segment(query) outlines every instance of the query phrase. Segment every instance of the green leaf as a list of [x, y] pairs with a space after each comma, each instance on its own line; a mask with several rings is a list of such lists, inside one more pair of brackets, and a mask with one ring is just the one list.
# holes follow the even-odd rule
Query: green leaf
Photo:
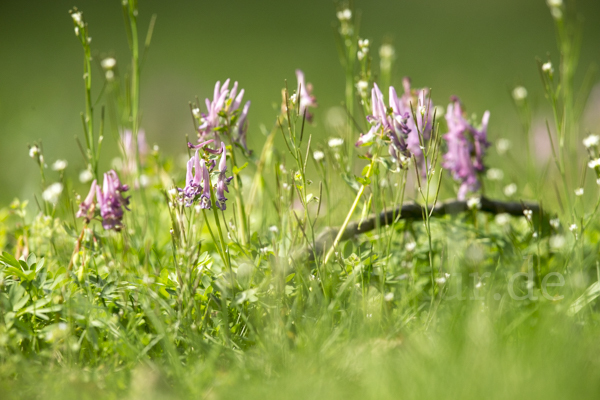
[[357, 180], [355, 176], [343, 172], [342, 177], [347, 184], [355, 191], [358, 192], [360, 189], [360, 185]]
[[14, 284], [11, 288], [9, 292], [9, 300], [12, 306], [12, 311], [16, 312], [23, 308], [29, 300], [30, 296], [26, 292], [25, 288], [20, 285]]
[[572, 303], [567, 312], [571, 316], [576, 314], [588, 304], [589, 304], [593, 301], [600, 296], [600, 281], [597, 281], [586, 289], [584, 293]]
[[233, 173], [234, 175], [238, 175], [239, 173], [240, 172], [248, 166], [248, 162], [246, 162], [240, 167], [239, 168], [236, 166], [233, 167]]
[[0, 257], [0, 261], [1, 261], [7, 265], [8, 265], [12, 266], [16, 268], [20, 268], [20, 265], [18, 261], [10, 254], [4, 251]]

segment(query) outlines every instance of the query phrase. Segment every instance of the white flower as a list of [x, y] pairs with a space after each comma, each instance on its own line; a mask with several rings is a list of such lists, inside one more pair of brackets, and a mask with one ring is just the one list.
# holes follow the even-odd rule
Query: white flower
[[486, 177], [491, 180], [495, 180], [498, 181], [503, 179], [504, 175], [503, 171], [499, 169], [495, 168], [490, 168], [486, 173]]
[[82, 26], [83, 21], [81, 12], [74, 12], [70, 14], [73, 20], [77, 25]]
[[600, 136], [592, 134], [593, 135], [590, 135], [583, 140], [583, 143], [586, 148], [597, 146], [600, 144]]
[[101, 61], [101, 65], [103, 69], [108, 70], [113, 69], [116, 65], [116, 59], [111, 57], [107, 57], [109, 58], [106, 58]]
[[201, 118], [199, 117], [201, 116], [200, 109], [196, 107], [197, 108], [193, 108], [192, 111], [193, 116], [197, 118]]
[[527, 220], [531, 221], [532, 217], [532, 210], [526, 209], [523, 212], [523, 213]]
[[79, 179], [81, 183], [86, 183], [92, 180], [93, 179], [93, 175], [91, 171], [87, 169], [86, 170], [82, 170], [79, 175]]
[[504, 226], [510, 223], [510, 215], [506, 213], [500, 213], [495, 216], [495, 223], [500, 226]]
[[472, 197], [467, 200], [467, 207], [472, 210], [481, 208], [481, 201], [480, 197]]
[[503, 138], [498, 140], [496, 146], [498, 153], [498, 154], [502, 155], [502, 154], [506, 153], [511, 146], [511, 144], [510, 140]]
[[45, 201], [50, 203], [54, 205], [58, 202], [59, 197], [63, 190], [63, 184], [58, 182], [57, 182], [50, 185], [46, 188], [42, 194], [42, 197]]
[[559, 249], [563, 247], [565, 245], [566, 241], [565, 237], [561, 235], [555, 235], [557, 236], [552, 236], [549, 241], [549, 244], [552, 249]]
[[550, 7], [561, 7], [563, 5], [563, 1], [561, 0], [547, 0], [547, 5]]
[[379, 56], [383, 59], [390, 59], [394, 57], [395, 55], [395, 51], [394, 47], [390, 44], [384, 44], [380, 47], [379, 52]]
[[33, 145], [35, 146], [30, 147], [29, 151], [29, 155], [31, 158], [35, 158], [39, 155], [40, 151], [40, 150], [37, 146]]
[[407, 243], [406, 243], [405, 247], [406, 251], [411, 252], [415, 250], [416, 246], [416, 242], [412, 241], [411, 241]]
[[596, 158], [588, 162], [588, 167], [593, 169], [599, 166], [600, 166], [600, 158]]
[[552, 17], [556, 20], [561, 20], [563, 16], [563, 14], [562, 10], [558, 7], [551, 7], [550, 9]]
[[347, 21], [351, 19], [352, 15], [352, 11], [349, 9], [344, 9], [344, 10], [337, 12], [336, 15], [339, 21]]
[[[368, 39], [359, 39], [358, 44], [359, 47], [362, 48], [368, 48], [370, 43]], [[368, 52], [368, 49], [367, 50]]]
[[315, 161], [319, 161], [323, 159], [325, 155], [324, 152], [320, 151], [314, 151], [313, 153], [313, 157]]
[[328, 145], [329, 147], [333, 148], [341, 146], [344, 142], [345, 141], [341, 138], [331, 138], [330, 140], [329, 138]]
[[584, 189], [582, 188], [578, 188], [574, 191], [576, 196], [582, 196], [584, 193]]
[[368, 49], [362, 49], [364, 50], [359, 50], [357, 53], [357, 57], [359, 61], [362, 61], [368, 52], [369, 51], [364, 51]]
[[505, 186], [504, 191], [505, 196], [510, 197], [517, 193], [517, 185], [514, 183], [508, 184], [510, 185]]
[[361, 94], [365, 95], [368, 89], [369, 84], [368, 83], [368, 82], [363, 80], [359, 80], [356, 85], [356, 86], [358, 90]]
[[275, 233], [279, 232], [278, 231], [278, 227], [274, 225], [270, 227], [269, 226], [269, 231]]
[[554, 218], [549, 221], [549, 222], [552, 227], [556, 229], [558, 229], [560, 225], [560, 220], [558, 218]]
[[296, 104], [297, 96], [297, 94], [295, 93], [293, 94], [289, 97], [289, 100], [291, 104]]
[[61, 159], [57, 160], [53, 163], [52, 168], [55, 171], [61, 171], [65, 170], [68, 164], [69, 163], [65, 160], [59, 160]]
[[551, 75], [553, 73], [553, 69], [552, 65], [550, 61], [548, 61], [542, 65], [542, 71], [547, 73]]
[[518, 102], [524, 100], [527, 96], [528, 94], [527, 89], [522, 86], [518, 86], [513, 89], [512, 94], [514, 100]]
[[111, 70], [107, 70], [105, 73], [105, 77], [107, 81], [112, 82], [114, 78], [114, 72]]
[[572, 232], [576, 230], [578, 229], [576, 228], [578, 228], [576, 224], [572, 224], [569, 226], [569, 230]]
[[147, 187], [150, 182], [150, 178], [146, 175], [145, 174], [141, 174], [139, 178], [139, 182], [142, 188], [143, 187]]
[[387, 302], [389, 302], [393, 300], [394, 298], [394, 294], [391, 292], [389, 292], [384, 296], [384, 300]]

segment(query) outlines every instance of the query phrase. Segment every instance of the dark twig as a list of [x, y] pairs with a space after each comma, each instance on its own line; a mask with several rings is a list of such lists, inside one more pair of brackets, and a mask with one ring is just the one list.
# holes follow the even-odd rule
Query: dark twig
[[[408, 220], [422, 220], [424, 216], [424, 207], [415, 203], [409, 203], [388, 211], [382, 212], [378, 215], [372, 214], [361, 223], [357, 222], [353, 222], [349, 223], [340, 240], [344, 241], [364, 233], [374, 230], [378, 224], [381, 226], [391, 225], [401, 219]], [[524, 202], [506, 202], [489, 199], [485, 197], [481, 197], [479, 211], [494, 214], [498, 214], [505, 213], [514, 216], [524, 216], [523, 210], [531, 210], [533, 215], [539, 215], [541, 210], [538, 203]], [[429, 206], [427, 211], [429, 212], [431, 217], [440, 217], [446, 215], [455, 215], [467, 211], [469, 208], [466, 201], [452, 199], [444, 202], [437, 203], [435, 207]], [[312, 252], [320, 253], [331, 244], [338, 232], [339, 228], [336, 227], [332, 228], [327, 228], [316, 238], [315, 245], [311, 250], [304, 249], [301, 251], [310, 257], [314, 257]]]

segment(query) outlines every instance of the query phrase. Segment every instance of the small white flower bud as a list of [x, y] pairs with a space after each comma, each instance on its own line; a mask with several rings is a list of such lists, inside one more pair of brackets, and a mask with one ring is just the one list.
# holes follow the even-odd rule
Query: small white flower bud
[[116, 59], [111, 57], [107, 57], [109, 58], [106, 58], [101, 61], [101, 65], [103, 69], [108, 70], [113, 69], [116, 65]]
[[512, 94], [514, 100], [518, 102], [522, 101], [526, 98], [528, 94], [527, 89], [522, 86], [518, 86], [513, 89]]
[[69, 163], [65, 160], [59, 160], [61, 159], [57, 160], [53, 163], [52, 168], [55, 171], [61, 171], [65, 170], [68, 164]]

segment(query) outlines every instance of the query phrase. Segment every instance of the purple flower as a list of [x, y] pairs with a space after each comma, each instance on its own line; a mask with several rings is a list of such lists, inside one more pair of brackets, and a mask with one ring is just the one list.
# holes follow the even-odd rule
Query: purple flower
[[209, 172], [204, 159], [202, 159], [200, 163], [200, 167], [202, 171], [202, 179], [203, 191], [200, 198], [200, 207], [204, 209], [211, 209], [211, 199], [210, 186], [211, 184]]
[[102, 188], [98, 185], [96, 180], [93, 181], [89, 192], [86, 198], [81, 204], [76, 216], [85, 218], [88, 222], [91, 218], [90, 211], [93, 211], [94, 199], [95, 194], [102, 219], [102, 225], [106, 230], [113, 229], [120, 232], [122, 225], [122, 220], [124, 213], [123, 209], [129, 210], [129, 197], [124, 197], [123, 193], [129, 190], [128, 186], [121, 183], [115, 170], [111, 170], [105, 174]]
[[305, 77], [303, 71], [297, 68], [296, 75], [298, 84], [297, 93], [299, 97], [299, 115], [306, 115], [306, 120], [312, 123], [313, 115], [308, 111], [308, 107], [317, 107], [316, 98], [312, 94], [313, 87], [309, 82], [308, 86], [305, 81]]
[[[424, 159], [423, 150], [421, 147], [421, 141], [419, 137], [419, 131], [424, 139], [422, 140], [427, 140], [430, 136], [433, 123], [433, 113], [434, 107], [429, 98], [429, 89], [425, 89], [412, 90], [410, 78], [406, 77], [403, 80], [403, 86], [404, 92], [400, 99], [396, 100], [401, 113], [408, 113], [410, 117], [406, 123], [409, 130], [407, 141], [407, 147], [410, 152], [416, 159], [418, 164], [423, 165]], [[413, 116], [413, 110], [416, 117], [416, 124]]]
[[89, 214], [91, 209], [93, 211], [94, 200], [96, 193], [97, 182], [98, 181], [94, 180], [91, 185], [90, 190], [85, 200], [81, 203], [78, 211], [76, 214], [76, 218], [85, 218], [89, 222], [91, 218], [90, 218]]
[[184, 201], [187, 207], [191, 206], [200, 194], [200, 207], [206, 209], [211, 209], [210, 192], [210, 175], [205, 160], [200, 157], [197, 149], [195, 155], [187, 162], [186, 182], [186, 186], [180, 190], [183, 194]]
[[224, 192], [229, 192], [227, 186], [233, 177], [226, 178], [225, 174], [227, 169], [226, 158], [226, 150], [225, 145], [226, 144], [222, 143], [222, 153], [219, 164], [219, 172], [217, 180], [216, 188], [217, 196], [216, 204], [219, 209], [224, 210], [226, 209], [226, 202], [227, 198], [225, 197]]
[[237, 133], [236, 142], [240, 143], [246, 152], [248, 151], [246, 140], [247, 124], [247, 117], [249, 109], [251, 102], [247, 101], [241, 113], [237, 122]]
[[124, 213], [123, 208], [128, 209], [129, 199], [124, 197], [123, 193], [129, 190], [128, 186], [121, 183], [115, 171], [112, 170], [104, 174], [104, 179], [102, 189], [97, 185], [96, 188], [96, 195], [104, 229], [113, 229], [120, 232], [122, 225], [122, 220]]
[[237, 132], [237, 136], [231, 139], [241, 144], [247, 151], [246, 144], [247, 115], [250, 106], [250, 102], [246, 103], [240, 114], [240, 107], [242, 103], [244, 94], [244, 88], [238, 92], [238, 82], [234, 83], [233, 87], [229, 91], [229, 85], [230, 81], [228, 78], [221, 87], [220, 82], [216, 82], [212, 102], [209, 98], [205, 100], [207, 112], [195, 114], [199, 117], [200, 124], [198, 130], [199, 140], [204, 142], [213, 137], [219, 142], [220, 140], [219, 134], [227, 131], [231, 128], [231, 133]]
[[371, 125], [370, 130], [365, 134], [361, 134], [358, 141], [356, 142], [356, 146], [362, 146], [372, 143], [376, 135], [381, 132], [389, 137], [390, 141], [389, 153], [394, 160], [398, 160], [402, 156], [408, 156], [406, 140], [410, 130], [406, 124], [410, 116], [403, 108], [397, 96], [394, 88], [390, 86], [389, 95], [389, 110], [385, 105], [383, 94], [375, 83], [371, 93], [371, 100], [372, 114], [367, 116], [367, 120]]
[[485, 169], [483, 162], [485, 150], [489, 145], [487, 138], [487, 128], [490, 112], [486, 111], [482, 119], [482, 129], [478, 130], [471, 125], [464, 117], [464, 111], [460, 100], [456, 97], [452, 97], [450, 105], [448, 106], [445, 118], [448, 126], [448, 132], [443, 137], [447, 144], [447, 151], [443, 158], [443, 167], [449, 170], [455, 179], [461, 183], [457, 196], [460, 200], [464, 200], [468, 192], [472, 192], [478, 190], [480, 185], [477, 174]]

